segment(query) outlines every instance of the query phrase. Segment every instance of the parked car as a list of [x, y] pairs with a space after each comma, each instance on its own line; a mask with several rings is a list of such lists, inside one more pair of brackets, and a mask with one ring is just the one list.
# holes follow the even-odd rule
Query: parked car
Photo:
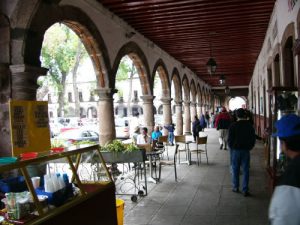
[[73, 130], [68, 130], [63, 132], [58, 135], [56, 139], [59, 140], [63, 141], [66, 146], [67, 146], [79, 141], [92, 141], [96, 143], [99, 143], [99, 136], [97, 132], [91, 130], [81, 129], [71, 129]]
[[129, 127], [129, 123], [128, 119], [120, 118], [115, 118], [115, 124], [116, 138], [121, 139], [128, 139], [130, 136]]

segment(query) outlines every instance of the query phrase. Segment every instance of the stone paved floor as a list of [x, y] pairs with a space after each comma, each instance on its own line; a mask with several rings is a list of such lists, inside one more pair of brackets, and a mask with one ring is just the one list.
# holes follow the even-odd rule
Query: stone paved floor
[[231, 192], [231, 176], [229, 172], [229, 151], [219, 150], [219, 145], [217, 139], [217, 131], [210, 128], [207, 132], [208, 139], [209, 165], [203, 160], [199, 167], [195, 163], [190, 166], [182, 164], [178, 166], [178, 174], [179, 178], [178, 182], [174, 182], [174, 172], [173, 167], [164, 167], [162, 173], [162, 179], [160, 183], [149, 185], [149, 195], [139, 199], [137, 203], [130, 202], [130, 196], [118, 196], [125, 200], [125, 207], [124, 224], [127, 225], [215, 225], [264, 225], [268, 224], [267, 214], [270, 196], [267, 187], [267, 180], [265, 172], [263, 168], [263, 149], [262, 143], [257, 142], [256, 146], [251, 153], [250, 186], [250, 190], [253, 196], [247, 198], [240, 194]]

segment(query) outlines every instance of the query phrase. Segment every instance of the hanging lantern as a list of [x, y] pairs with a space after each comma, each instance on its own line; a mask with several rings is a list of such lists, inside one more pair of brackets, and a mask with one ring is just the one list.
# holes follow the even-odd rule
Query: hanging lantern
[[208, 61], [207, 64], [206, 63], [208, 73], [211, 75], [215, 74], [217, 67], [217, 65], [215, 59], [211, 57]]

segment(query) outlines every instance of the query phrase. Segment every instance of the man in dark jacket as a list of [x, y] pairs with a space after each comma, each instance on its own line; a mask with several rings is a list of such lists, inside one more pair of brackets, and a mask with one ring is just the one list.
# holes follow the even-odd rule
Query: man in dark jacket
[[255, 143], [255, 131], [252, 125], [247, 119], [246, 114], [244, 109], [241, 108], [236, 111], [237, 120], [238, 121], [231, 125], [229, 129], [228, 140], [228, 144], [231, 151], [232, 169], [233, 175], [232, 173], [233, 191], [235, 192], [239, 192], [239, 182], [240, 166], [242, 166], [243, 172], [243, 178], [242, 191], [245, 197], [250, 195], [248, 188], [249, 178], [250, 154], [250, 150], [254, 147]]

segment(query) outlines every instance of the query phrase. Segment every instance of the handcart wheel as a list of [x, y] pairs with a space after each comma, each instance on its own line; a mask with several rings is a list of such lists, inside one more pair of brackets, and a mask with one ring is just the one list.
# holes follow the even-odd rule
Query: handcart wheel
[[138, 194], [139, 196], [143, 196], [144, 195], [144, 191], [140, 190], [139, 189]]
[[132, 203], [133, 202], [137, 202], [137, 196], [136, 195], [132, 195], [131, 198]]

